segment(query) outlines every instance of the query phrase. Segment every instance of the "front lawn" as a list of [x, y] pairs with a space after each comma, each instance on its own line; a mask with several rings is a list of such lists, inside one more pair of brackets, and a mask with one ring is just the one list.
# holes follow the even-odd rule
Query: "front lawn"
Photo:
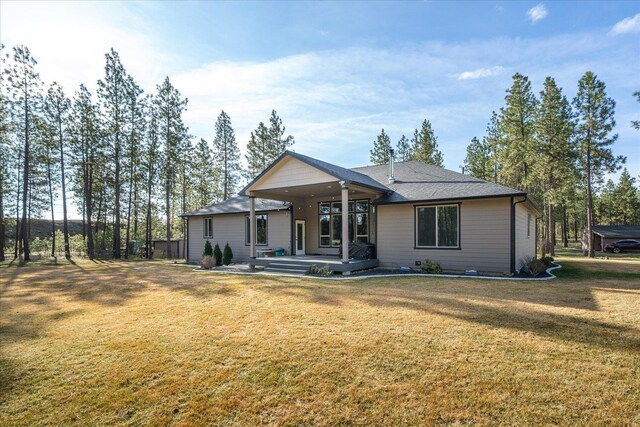
[[218, 275], [159, 262], [103, 262], [0, 268], [0, 426], [25, 425], [337, 425], [405, 424], [508, 425], [556, 424], [569, 425], [639, 425], [640, 416], [640, 259], [589, 260], [576, 257], [561, 259], [565, 268], [555, 271], [561, 279], [544, 282], [526, 282], [416, 277], [337, 281], [257, 276]]

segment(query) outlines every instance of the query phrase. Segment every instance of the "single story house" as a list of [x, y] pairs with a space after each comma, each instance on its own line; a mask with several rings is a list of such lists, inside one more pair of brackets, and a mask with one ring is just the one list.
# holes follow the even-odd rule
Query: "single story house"
[[[604, 251], [605, 245], [621, 240], [628, 240], [626, 239], [640, 240], [640, 225], [597, 225], [592, 227], [593, 238], [592, 239], [592, 250], [597, 251]], [[588, 245], [586, 236], [588, 235], [585, 227], [583, 238], [583, 250], [586, 250]]]
[[[183, 214], [187, 221], [186, 259], [191, 262], [200, 261], [206, 239], [221, 246], [228, 242], [234, 253], [234, 261], [265, 265], [276, 260], [260, 258], [266, 249], [284, 248], [286, 255], [300, 259], [318, 256], [320, 267], [325, 259], [332, 269], [348, 274], [353, 270], [371, 266], [415, 268], [427, 259], [439, 262], [445, 271], [462, 272], [469, 270], [492, 274], [511, 274], [521, 268], [526, 259], [536, 255], [535, 219], [542, 214], [528, 199], [524, 192], [417, 161], [408, 161], [348, 169], [287, 150], [243, 189], [237, 197]], [[375, 261], [363, 264], [349, 258], [349, 243], [367, 243], [375, 246]]]

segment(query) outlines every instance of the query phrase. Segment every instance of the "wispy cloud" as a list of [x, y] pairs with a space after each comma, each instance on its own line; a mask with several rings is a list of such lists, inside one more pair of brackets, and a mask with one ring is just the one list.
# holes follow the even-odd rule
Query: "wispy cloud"
[[533, 23], [535, 23], [540, 20], [544, 19], [548, 14], [548, 12], [546, 8], [543, 3], [540, 3], [527, 11], [527, 16], [529, 20]]
[[457, 75], [457, 80], [471, 80], [489, 77], [496, 76], [500, 74], [504, 71], [504, 67], [500, 66], [496, 66], [488, 68], [481, 68], [471, 71], [466, 71], [461, 73]]
[[640, 33], [640, 12], [634, 16], [625, 18], [615, 24], [611, 29], [610, 34], [615, 35], [630, 33]]

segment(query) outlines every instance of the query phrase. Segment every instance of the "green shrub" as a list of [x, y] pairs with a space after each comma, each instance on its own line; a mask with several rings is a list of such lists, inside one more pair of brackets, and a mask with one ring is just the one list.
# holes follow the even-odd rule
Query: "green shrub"
[[213, 250], [213, 256], [215, 260], [215, 265], [218, 266], [222, 265], [222, 259], [223, 255], [221, 250], [217, 242]]
[[439, 262], [426, 259], [422, 264], [420, 268], [422, 273], [429, 274], [442, 274], [443, 271]]
[[213, 249], [211, 244], [209, 240], [206, 240], [203, 253], [203, 256], [213, 256]]
[[228, 265], [230, 264], [232, 259], [233, 259], [233, 253], [230, 247], [228, 242], [227, 242], [224, 248], [222, 255], [222, 264], [224, 265]]

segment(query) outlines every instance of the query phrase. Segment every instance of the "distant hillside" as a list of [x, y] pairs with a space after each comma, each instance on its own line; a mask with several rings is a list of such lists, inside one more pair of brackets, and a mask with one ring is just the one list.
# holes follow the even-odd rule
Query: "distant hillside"
[[[51, 237], [51, 221], [44, 219], [31, 219], [31, 228], [30, 233], [32, 238], [46, 238]], [[70, 235], [82, 235], [82, 220], [73, 219], [75, 220], [68, 220], [69, 231]], [[6, 231], [6, 237], [12, 240], [16, 238], [16, 233], [15, 224], [8, 224]], [[63, 227], [63, 221], [61, 220], [55, 222], [56, 229], [62, 231]]]

